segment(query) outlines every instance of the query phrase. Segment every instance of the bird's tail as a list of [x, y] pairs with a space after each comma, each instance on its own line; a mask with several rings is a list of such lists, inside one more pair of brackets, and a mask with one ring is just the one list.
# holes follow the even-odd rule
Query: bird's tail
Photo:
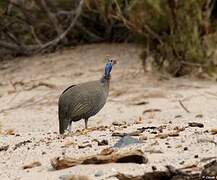
[[62, 134], [64, 133], [68, 126], [68, 120], [66, 119], [60, 119], [59, 117], [59, 133]]

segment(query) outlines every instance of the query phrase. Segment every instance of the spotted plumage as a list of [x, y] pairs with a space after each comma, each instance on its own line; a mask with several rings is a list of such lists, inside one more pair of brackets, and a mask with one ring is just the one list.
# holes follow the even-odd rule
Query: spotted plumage
[[106, 64], [104, 74], [102, 78], [101, 79], [96, 81], [92, 81], [76, 85], [71, 85], [71, 86], [64, 90], [59, 99], [58, 105], [59, 123], [59, 130], [60, 134], [63, 134], [66, 129], [72, 130], [71, 129], [71, 125], [72, 121], [75, 122], [80, 120], [83, 119], [85, 120], [85, 128], [87, 128], [87, 124], [89, 117], [93, 116], [99, 112], [102, 109], [106, 102], [107, 96], [108, 98], [110, 80], [111, 76], [110, 74], [112, 70], [112, 67], [115, 61], [109, 60]]

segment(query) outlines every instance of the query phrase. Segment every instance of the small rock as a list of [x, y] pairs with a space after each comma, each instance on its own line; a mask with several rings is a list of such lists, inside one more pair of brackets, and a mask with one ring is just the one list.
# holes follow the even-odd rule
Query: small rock
[[188, 150], [188, 147], [184, 147], [183, 149], [184, 151]]
[[105, 139], [101, 141], [100, 141], [96, 139], [92, 140], [98, 143], [98, 146], [103, 146], [108, 145], [108, 140], [105, 140]]
[[153, 132], [149, 132], [152, 134], [157, 134], [157, 131], [151, 131]]
[[177, 126], [172, 129], [178, 132], [184, 131], [185, 129], [185, 127], [179, 127]]
[[100, 153], [102, 155], [108, 155], [114, 152], [114, 149], [110, 148], [105, 148], [107, 149], [103, 149]]
[[170, 135], [166, 134], [163, 134], [161, 133], [155, 136], [156, 137], [162, 139], [164, 139], [168, 137]]
[[183, 145], [179, 144], [175, 147], [177, 148], [181, 148], [182, 146]]
[[215, 129], [211, 129], [211, 131], [210, 131], [212, 135], [213, 135], [217, 134], [217, 128], [213, 128]]
[[120, 122], [114, 121], [112, 124], [112, 125], [117, 126], [121, 126], [126, 124], [126, 122]]
[[195, 154], [194, 158], [198, 158], [200, 156], [196, 155]]
[[146, 101], [141, 101], [133, 103], [133, 105], [145, 105], [150, 103]]
[[122, 148], [128, 146], [132, 144], [143, 143], [137, 139], [132, 137], [128, 135], [123, 137], [112, 147], [118, 148]]
[[4, 134], [7, 135], [15, 135], [14, 129], [10, 129], [6, 130]]
[[176, 115], [175, 118], [181, 118], [183, 116], [181, 115]]
[[205, 126], [201, 123], [193, 122], [191, 122], [187, 124], [191, 127], [196, 127], [203, 128]]
[[203, 115], [202, 114], [198, 114], [194, 117], [197, 118], [203, 118]]
[[184, 161], [182, 161], [178, 164], [182, 165], [186, 162]]
[[171, 132], [167, 135], [170, 137], [174, 137], [179, 136], [179, 133], [177, 132]]
[[99, 177], [103, 175], [103, 171], [98, 171], [95, 173], [95, 177]]
[[28, 169], [36, 167], [41, 166], [41, 163], [37, 161], [35, 162], [34, 162], [28, 165], [23, 166], [23, 169]]
[[91, 144], [88, 144], [84, 145], [78, 145], [78, 148], [81, 149], [89, 147], [93, 147], [92, 146]]
[[157, 170], [157, 167], [156, 166], [152, 166], [152, 170], [155, 171]]
[[143, 141], [147, 140], [147, 136], [142, 135], [142, 136], [139, 137], [140, 142], [141, 141]]
[[0, 151], [7, 151], [9, 147], [9, 145], [4, 145], [6, 146], [1, 146], [0, 149]]

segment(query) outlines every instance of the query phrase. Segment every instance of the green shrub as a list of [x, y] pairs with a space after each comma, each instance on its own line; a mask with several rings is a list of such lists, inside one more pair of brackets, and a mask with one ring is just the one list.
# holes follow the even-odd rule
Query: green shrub
[[[191, 72], [195, 69], [199, 69], [205, 71], [214, 71], [211, 51], [215, 49], [209, 46], [210, 44], [214, 44], [216, 38], [212, 39], [207, 38], [210, 34], [209, 29], [215, 27], [209, 22], [214, 1], [200, 0], [179, 1], [173, 0], [164, 1], [160, 0], [147, 0], [145, 1], [129, 1], [127, 15], [120, 11], [116, 13], [119, 18], [133, 33], [137, 33], [142, 36], [146, 45], [145, 50], [142, 56], [144, 61], [150, 55], [154, 57], [154, 66], [172, 74], [174, 76], [179, 76]], [[115, 1], [117, 6], [121, 7], [120, 1]], [[216, 37], [216, 29], [214, 29], [213, 36]]]

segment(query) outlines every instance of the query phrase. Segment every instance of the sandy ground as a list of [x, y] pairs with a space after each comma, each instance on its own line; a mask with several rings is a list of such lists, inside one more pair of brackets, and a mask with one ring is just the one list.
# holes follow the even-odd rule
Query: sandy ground
[[[44, 179], [49, 180], [58, 179], [63, 175], [86, 175], [91, 179], [116, 179], [108, 177], [119, 172], [135, 175], [150, 171], [152, 166], [156, 166], [158, 170], [165, 169], [165, 165], [172, 165], [178, 168], [185, 168], [190, 165], [196, 171], [211, 159], [217, 157], [217, 135], [212, 135], [210, 130], [217, 127], [217, 85], [213, 82], [183, 79], [171, 79], [154, 78], [151, 73], [143, 73], [139, 56], [141, 49], [132, 45], [114, 45], [99, 44], [95, 45], [87, 45], [65, 50], [52, 54], [30, 58], [23, 58], [2, 64], [0, 74], [0, 123], [1, 127], [0, 142], [0, 148], [9, 145], [8, 150], [0, 150], [0, 179]], [[111, 54], [119, 59], [119, 63], [113, 68], [110, 95], [106, 105], [97, 115], [89, 120], [89, 127], [109, 126], [104, 131], [96, 130], [91, 131], [84, 135], [80, 134], [63, 138], [59, 138], [58, 131], [57, 104], [60, 93], [69, 85], [97, 79], [102, 75], [106, 54]], [[98, 153], [104, 148], [113, 146], [120, 138], [111, 136], [113, 132], [132, 132], [140, 128], [149, 126], [161, 127], [162, 131], [148, 130], [134, 138], [144, 139], [144, 143], [130, 147], [142, 149], [148, 159], [148, 164], [125, 164], [81, 165], [62, 170], [54, 170], [50, 163], [50, 159], [59, 156], [65, 155], [78, 158], [87, 155], [92, 155]], [[22, 167], [38, 160], [42, 166], [24, 170]], [[74, 132], [84, 127], [84, 121], [73, 123], [72, 128]], [[194, 127], [188, 127], [188, 122], [198, 122], [203, 124], [204, 128]], [[93, 139], [108, 140], [108, 145], [99, 146]], [[112, 125], [113, 122], [125, 123], [128, 125], [119, 127]], [[93, 147], [78, 148], [79, 145], [91, 144]], [[190, 112], [186, 112], [180, 104], [179, 99]], [[149, 109], [160, 109], [155, 112], [143, 112]], [[177, 137], [172, 135], [178, 131]]]

